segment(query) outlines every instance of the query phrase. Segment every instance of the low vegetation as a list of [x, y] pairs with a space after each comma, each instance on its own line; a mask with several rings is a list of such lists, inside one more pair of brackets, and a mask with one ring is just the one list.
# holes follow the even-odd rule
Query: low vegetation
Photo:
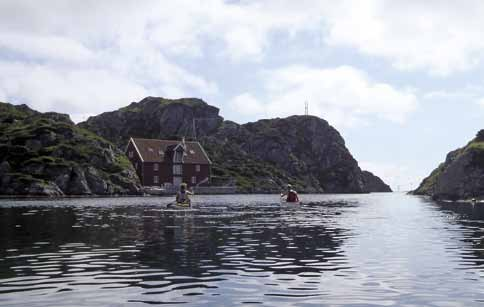
[[[63, 188], [54, 183], [61, 177], [66, 175], [68, 179], [74, 171], [81, 174], [90, 167], [94, 168], [97, 176], [108, 184], [110, 176], [132, 168], [128, 160], [114, 145], [91, 132], [76, 126], [72, 123], [67, 115], [52, 113], [40, 113], [32, 110], [25, 106], [16, 106], [5, 103], [0, 103], [0, 162], [2, 166], [0, 171], [3, 178], [0, 184], [0, 194], [28, 194], [29, 186], [35, 185], [42, 195], [42, 187], [51, 185], [57, 194], [67, 193], [76, 194], [76, 189], [67, 182]], [[84, 190], [82, 194], [91, 193]]]

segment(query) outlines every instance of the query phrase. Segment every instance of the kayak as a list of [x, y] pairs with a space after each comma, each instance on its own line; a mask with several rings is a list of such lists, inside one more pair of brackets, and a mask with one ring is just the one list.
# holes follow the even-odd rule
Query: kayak
[[299, 200], [298, 202], [289, 202], [282, 198], [281, 199], [281, 203], [280, 201], [281, 206], [295, 206], [300, 205], [300, 204]]
[[192, 213], [201, 211], [198, 209], [187, 208], [177, 207], [173, 206], [175, 207], [171, 207], [168, 209], [167, 209], [162, 210], [166, 213]]
[[191, 203], [189, 202], [178, 202], [174, 205], [176, 206], [185, 208], [189, 208], [191, 207]]
[[166, 208], [169, 209], [191, 209], [191, 205], [190, 202], [178, 202], [174, 203], [168, 204]]

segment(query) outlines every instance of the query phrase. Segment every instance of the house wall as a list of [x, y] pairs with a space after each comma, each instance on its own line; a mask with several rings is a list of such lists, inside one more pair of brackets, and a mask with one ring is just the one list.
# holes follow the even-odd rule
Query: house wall
[[[126, 150], [126, 155], [131, 162], [136, 171], [137, 174], [140, 179], [142, 185], [145, 185], [143, 181], [143, 164], [141, 158], [135, 148], [131, 141], [129, 143]], [[132, 157], [130, 157], [130, 152], [132, 152]]]
[[[166, 183], [173, 184], [173, 164], [163, 163], [158, 163], [158, 171], [154, 170], [154, 162], [144, 162], [143, 165], [143, 175], [144, 177], [142, 181], [144, 186], [160, 186]], [[197, 185], [201, 182], [206, 178], [210, 178], [210, 165], [200, 165], [200, 172], [196, 171], [196, 164], [183, 164], [182, 181], [186, 183], [189, 187]], [[154, 176], [158, 176], [159, 179], [157, 184], [154, 181]], [[196, 181], [194, 184], [192, 181], [192, 177], [196, 177]]]
[[[154, 162], [143, 162], [131, 141], [127, 146], [126, 153], [128, 158], [136, 169], [136, 172], [143, 186], [160, 186], [166, 183], [173, 183], [173, 163], [158, 163], [158, 171], [154, 171]], [[196, 164], [183, 164], [183, 170], [182, 181], [186, 183], [190, 187], [194, 186], [202, 182], [205, 178], [209, 178], [208, 184], [210, 183], [211, 167], [209, 164], [200, 164], [200, 171], [196, 172]], [[158, 183], [154, 183], [154, 176], [158, 176]], [[192, 177], [196, 178], [195, 184], [192, 181]], [[129, 152], [133, 153], [131, 158]]]
[[[205, 178], [209, 178], [209, 183], [210, 181], [210, 165], [206, 164], [200, 164], [200, 172], [196, 172], [196, 164], [184, 164], [183, 167], [183, 182], [187, 183], [188, 186], [194, 186], [198, 184], [204, 180]], [[192, 177], [196, 177], [196, 181], [194, 184], [192, 181]]]
[[[144, 162], [143, 165], [143, 172], [144, 176], [143, 181], [143, 185], [148, 186], [160, 186], [166, 182], [173, 182], [172, 169], [171, 165], [164, 163], [158, 163], [158, 171], [154, 171], [154, 162]], [[158, 183], [154, 183], [154, 176], [158, 176]]]

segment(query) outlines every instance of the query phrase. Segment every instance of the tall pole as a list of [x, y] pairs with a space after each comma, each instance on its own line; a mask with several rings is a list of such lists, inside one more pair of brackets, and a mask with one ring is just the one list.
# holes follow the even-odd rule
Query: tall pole
[[306, 100], [305, 103], [305, 115], [308, 116], [309, 114], [308, 106], [308, 102]]
[[197, 141], [196, 128], [196, 120], [197, 119], [193, 118], [192, 123], [193, 127], [193, 131], [194, 141]]

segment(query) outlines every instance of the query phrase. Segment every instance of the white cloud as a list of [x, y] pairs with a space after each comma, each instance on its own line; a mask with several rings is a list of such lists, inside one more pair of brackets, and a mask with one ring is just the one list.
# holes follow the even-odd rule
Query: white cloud
[[0, 7], [0, 90], [5, 99], [15, 103], [26, 103], [42, 111], [56, 111], [76, 114], [81, 119], [85, 114], [98, 113], [118, 108], [131, 101], [138, 100], [148, 95], [157, 95], [169, 97], [192, 96], [209, 96], [218, 93], [218, 88], [215, 83], [185, 69], [168, 58], [149, 37], [148, 25], [151, 21], [150, 16], [157, 14], [149, 10], [150, 6], [137, 5], [132, 1], [127, 1], [118, 7], [117, 3], [87, 1], [79, 6], [74, 2], [64, 1], [50, 1], [50, 5], [40, 6], [28, 1], [2, 1]]
[[478, 100], [477, 98], [477, 103], [480, 107], [484, 108], [484, 98], [479, 98]]
[[260, 102], [257, 98], [252, 95], [248, 93], [244, 93], [237, 96], [232, 99], [230, 103], [231, 107], [237, 110], [238, 114], [247, 115], [259, 115], [265, 113], [265, 108], [264, 104]]
[[484, 2], [476, 0], [469, 0], [464, 3], [455, 1], [397, 1], [370, 0], [366, 1], [342, 1], [337, 5], [332, 6], [326, 17], [327, 31], [326, 42], [332, 46], [344, 46], [356, 49], [364, 54], [386, 58], [397, 68], [403, 70], [413, 70], [420, 69], [438, 75], [447, 75], [457, 71], [462, 71], [474, 68], [481, 62], [484, 54], [484, 42], [481, 38], [484, 34]]
[[304, 100], [309, 102], [310, 113], [324, 118], [338, 126], [349, 126], [364, 123], [375, 117], [399, 123], [403, 123], [409, 113], [417, 108], [417, 98], [410, 90], [397, 89], [388, 84], [374, 81], [363, 72], [352, 67], [344, 66], [333, 68], [320, 69], [303, 66], [290, 66], [288, 67], [265, 72], [262, 77], [264, 83], [265, 93], [261, 103], [247, 93], [236, 96], [233, 100], [233, 105], [242, 112], [249, 113], [263, 117], [284, 116], [304, 113]]
[[145, 88], [135, 84], [121, 76], [114, 75], [109, 71], [98, 69], [83, 69], [75, 70], [53, 69], [48, 66], [0, 62], [0, 71], [4, 72], [0, 76], [0, 89], [7, 93], [7, 97], [15, 97], [19, 103], [27, 103], [34, 108], [41, 111], [54, 111], [69, 113], [84, 113], [101, 112], [115, 108], [144, 96], [148, 94]]
[[[298, 7], [289, 2], [281, 6], [275, 3], [262, 4], [245, 2], [232, 4], [219, 0], [210, 0], [199, 2], [184, 0], [174, 2], [146, 1], [64, 1], [49, 0], [42, 6], [30, 1], [0, 1], [0, 61], [4, 72], [0, 80], [0, 91], [12, 101], [28, 103], [42, 110], [55, 110], [79, 114], [106, 111], [123, 105], [130, 100], [136, 100], [147, 94], [172, 97], [183, 96], [201, 96], [209, 100], [220, 91], [215, 82], [181, 66], [184, 56], [203, 60], [204, 56], [222, 56], [223, 60], [262, 60], [272, 32], [283, 31], [293, 34], [304, 29], [317, 28], [317, 19], [307, 17], [315, 13], [302, 10], [287, 10], [286, 6]], [[205, 54], [213, 51], [213, 44], [219, 49], [218, 54]], [[56, 110], [62, 100], [64, 107]], [[13, 72], [6, 77], [6, 70]]]
[[212, 95], [218, 91], [216, 84], [193, 74], [166, 60], [162, 55], [152, 51], [147, 46], [142, 57], [136, 55], [112, 52], [108, 53], [99, 53], [84, 65], [67, 65], [62, 61], [40, 63], [33, 61], [0, 61], [0, 90], [8, 100], [18, 103], [26, 103], [41, 111], [54, 111], [81, 114], [99, 113], [115, 109], [125, 105], [131, 101], [136, 101], [150, 95], [160, 95], [169, 97], [194, 96], [189, 93], [197, 93], [197, 95]]
[[84, 63], [92, 59], [93, 57], [92, 51], [85, 47], [78, 41], [69, 38], [52, 35], [37, 36], [30, 33], [12, 33], [0, 32], [0, 48], [14, 52], [29, 60], [58, 61]]
[[[6, 0], [0, 2], [0, 60], [3, 66], [10, 62], [9, 69], [22, 71], [25, 75], [17, 73], [0, 79], [0, 91], [9, 99], [21, 98], [22, 102], [35, 103], [44, 110], [60, 101], [70, 101], [74, 113], [91, 113], [93, 108], [103, 111], [113, 107], [112, 101], [119, 100], [116, 106], [121, 106], [135, 95], [186, 96], [201, 96], [208, 100], [219, 93], [218, 85], [204, 76], [209, 68], [203, 64], [206, 59], [215, 60], [217, 64], [230, 66], [226, 72], [233, 73], [244, 69], [240, 62], [266, 60], [273, 56], [282, 54], [285, 50], [273, 50], [275, 40], [282, 36], [290, 40], [301, 34], [311, 33], [311, 37], [321, 37], [330, 46], [353, 48], [366, 55], [382, 57], [399, 69], [410, 70], [419, 69], [445, 75], [457, 71], [471, 69], [481, 61], [484, 48], [484, 21], [481, 17], [484, 10], [484, 3], [470, 0], [464, 5], [456, 2], [384, 1], [375, 0], [361, 1], [251, 1], [229, 2], [218, 0], [195, 1], [183, 0], [172, 2], [151, 0], [143, 1], [70, 1], [48, 0], [41, 6], [32, 1]], [[256, 99], [252, 96], [252, 113], [262, 113], [256, 105], [263, 103], [266, 114], [281, 114], [302, 113], [304, 100], [309, 100], [311, 112], [351, 125], [365, 123], [369, 114], [401, 123], [415, 106], [415, 97], [410, 90], [397, 89], [392, 85], [373, 81], [361, 71], [343, 66], [336, 69], [314, 69], [307, 67], [290, 66], [268, 72], [267, 79], [275, 78], [266, 84], [266, 97]], [[85, 103], [76, 106], [73, 98], [80, 94], [90, 96], [93, 106]], [[45, 79], [33, 79], [40, 72]], [[103, 82], [106, 86], [103, 94]]]
[[[222, 43], [228, 56], [235, 58], [257, 56], [262, 56], [270, 34], [276, 31], [283, 31], [293, 35], [300, 30], [318, 29], [323, 16], [316, 10], [309, 10], [308, 7], [318, 8], [323, 5], [309, 1], [300, 5], [289, 1], [269, 1], [262, 3], [254, 1], [245, 1], [238, 3], [231, 3], [221, 0], [213, 0], [199, 1], [183, 0], [172, 2], [149, 0], [141, 2], [132, 0], [120, 1], [85, 1], [81, 2], [48, 0], [48, 5], [40, 6], [28, 1], [11, 0], [0, 2], [0, 24], [6, 33], [36, 34], [36, 39], [49, 39], [76, 38], [86, 46], [93, 48], [103, 47], [106, 42], [121, 47], [131, 46], [140, 40], [162, 49], [167, 54], [201, 56], [204, 44], [211, 44], [215, 40]], [[72, 49], [76, 42], [70, 42]]]

